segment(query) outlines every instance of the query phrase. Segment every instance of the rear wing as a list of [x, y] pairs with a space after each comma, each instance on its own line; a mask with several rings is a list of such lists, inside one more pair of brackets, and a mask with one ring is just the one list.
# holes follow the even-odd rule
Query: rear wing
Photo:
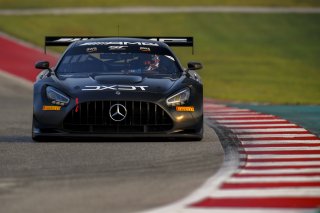
[[[120, 37], [118, 36], [67, 36], [63, 36], [65, 37], [59, 36], [46, 36], [45, 39], [45, 43], [44, 50], [46, 54], [46, 47], [49, 46], [67, 46], [76, 41], [93, 39], [98, 38], [103, 38]], [[164, 43], [168, 45], [168, 46], [177, 47], [192, 47], [192, 54], [194, 54], [194, 41], [193, 37], [144, 37], [146, 36], [139, 37], [134, 36], [129, 38], [133, 38], [146, 39], [153, 41], [159, 41]]]

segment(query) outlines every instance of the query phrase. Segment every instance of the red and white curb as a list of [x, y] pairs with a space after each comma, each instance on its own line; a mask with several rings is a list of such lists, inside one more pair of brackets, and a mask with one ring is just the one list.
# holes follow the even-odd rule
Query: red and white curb
[[240, 109], [217, 104], [207, 101], [204, 107], [207, 120], [218, 128], [224, 129], [230, 132], [230, 137], [235, 137], [238, 143], [237, 153], [230, 162], [225, 162], [220, 171], [206, 182], [202, 187], [188, 197], [171, 205], [153, 210], [148, 212], [179, 212], [194, 213], [217, 212], [251, 212], [280, 212], [314, 212], [319, 211], [320, 205], [320, 139], [305, 129], [284, 119], [246, 109]]
[[0, 70], [2, 71], [31, 82], [35, 81], [36, 77], [39, 73], [39, 70], [36, 70], [34, 67], [35, 62], [41, 60], [45, 60], [49, 61], [51, 65], [55, 65], [57, 60], [57, 55], [51, 54], [53, 53], [44, 54], [45, 51], [30, 44], [16, 39], [8, 36], [9, 35], [4, 34], [0, 32], [0, 45], [1, 49], [0, 54]]

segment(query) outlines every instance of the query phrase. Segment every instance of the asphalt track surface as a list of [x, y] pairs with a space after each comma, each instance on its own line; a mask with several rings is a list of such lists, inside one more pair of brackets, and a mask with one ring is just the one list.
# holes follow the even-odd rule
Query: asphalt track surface
[[[0, 212], [48, 212], [78, 212], [135, 212], [164, 205], [183, 198], [197, 188], [220, 167], [223, 160], [223, 151], [218, 139], [213, 130], [206, 126], [204, 139], [200, 142], [112, 142], [52, 143], [34, 143], [31, 139], [32, 95], [32, 87], [30, 83], [0, 72], [0, 97], [1, 103], [0, 118]], [[17, 62], [13, 74], [18, 75], [22, 72], [26, 77], [28, 73], [17, 70], [23, 63], [21, 57]], [[2, 60], [1, 66], [5, 65]], [[32, 67], [29, 72], [33, 72]]]

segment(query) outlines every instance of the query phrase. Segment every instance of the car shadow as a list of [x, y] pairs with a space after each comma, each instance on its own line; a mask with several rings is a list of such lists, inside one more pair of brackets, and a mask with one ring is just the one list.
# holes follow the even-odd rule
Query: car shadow
[[[78, 143], [92, 143], [90, 142], [99, 143], [126, 143], [130, 142], [135, 143], [143, 143], [147, 142], [151, 143], [156, 142], [156, 143], [167, 142], [191, 142], [194, 140], [188, 140], [184, 138], [91, 138], [93, 137], [87, 138], [83, 137], [85, 138], [80, 137], [82, 138], [53, 138], [47, 139], [47, 138], [42, 142], [59, 142]], [[41, 140], [38, 141], [41, 143]]]
[[126, 143], [130, 142], [135, 143], [143, 142], [143, 143], [147, 142], [151, 143], [154, 142], [158, 143], [165, 142], [191, 142], [195, 140], [183, 138], [153, 138], [149, 137], [145, 138], [137, 138], [133, 137], [129, 138], [128, 137], [124, 138], [96, 138], [92, 137], [70, 138], [64, 138], [58, 137], [46, 138], [42, 140], [41, 139], [38, 141], [34, 141], [31, 137], [31, 135], [23, 135], [21, 136], [0, 136], [0, 143], [32, 143], [36, 142], [43, 143], [52, 143], [56, 142], [61, 143], [93, 143], [91, 142], [98, 143]]

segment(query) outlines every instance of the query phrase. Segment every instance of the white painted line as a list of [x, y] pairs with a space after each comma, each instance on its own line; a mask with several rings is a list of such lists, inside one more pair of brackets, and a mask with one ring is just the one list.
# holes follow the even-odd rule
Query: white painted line
[[247, 151], [286, 151], [286, 150], [290, 151], [294, 151], [309, 150], [320, 150], [320, 147], [302, 147], [298, 146], [300, 147], [256, 147], [244, 148], [246, 152]]
[[241, 144], [246, 145], [250, 145], [257, 144], [255, 145], [272, 144], [295, 144], [299, 143], [312, 144], [319, 144], [320, 146], [320, 140], [251, 140], [247, 141], [241, 141]]
[[242, 127], [240, 128], [244, 127], [248, 128], [253, 127], [262, 127], [260, 128], [267, 127], [285, 127], [292, 126], [297, 127], [297, 125], [296, 124], [292, 124], [288, 123], [289, 124], [224, 124], [222, 125], [228, 128], [237, 128]]
[[[310, 173], [320, 173], [320, 168], [306, 168], [302, 169], [278, 169], [260, 170], [252, 170], [242, 169], [237, 171], [236, 173], [243, 174], [293, 174], [297, 173], [301, 174]], [[319, 195], [320, 197], [320, 194]]]
[[286, 138], [303, 137], [315, 137], [315, 135], [311, 134], [291, 134], [287, 133], [289, 134], [255, 134], [257, 135], [253, 134], [245, 134], [237, 135], [237, 137], [241, 139], [244, 138], [264, 138], [281, 137]]
[[33, 83], [30, 81], [26, 80], [21, 77], [14, 75], [9, 72], [7, 72], [3, 70], [0, 69], [0, 78], [5, 78], [7, 80], [15, 82], [19, 84], [20, 85], [24, 86], [26, 89], [31, 90], [33, 89]]
[[284, 182], [320, 182], [320, 176], [301, 177], [294, 177], [290, 176], [292, 177], [249, 177], [239, 178], [235, 177], [227, 179], [225, 182], [228, 183], [265, 183]]
[[311, 134], [288, 134], [290, 133], [284, 134], [265, 134], [257, 133], [256, 135], [254, 134], [245, 134], [237, 135], [237, 136], [240, 140], [243, 139], [248, 138], [246, 139], [259, 138], [298, 138], [296, 137], [311, 138], [316, 137], [315, 135]]
[[[0, 32], [0, 37], [2, 37], [6, 39], [16, 43], [20, 45], [24, 46], [28, 48], [32, 48], [32, 49], [37, 51], [41, 53], [43, 53], [43, 47], [40, 47], [33, 44], [20, 39], [16, 38], [11, 35], [9, 35], [3, 32]], [[59, 54], [55, 52], [53, 52], [49, 50], [47, 50], [47, 54], [53, 55], [54, 56], [58, 58], [62, 54]]]
[[249, 167], [255, 167], [274, 166], [305, 166], [320, 165], [320, 161], [299, 161], [291, 162], [293, 161], [290, 161], [286, 162], [247, 162], [245, 165]]
[[320, 147], [318, 146], [312, 147], [314, 146], [297, 146], [295, 147], [246, 147], [242, 148], [245, 149], [247, 151], [286, 151], [286, 150], [290, 151], [294, 151], [309, 150], [320, 150]]
[[16, 186], [16, 183], [12, 182], [1, 182], [0, 185], [0, 190], [3, 189], [11, 188], [12, 187]]
[[210, 197], [231, 198], [235, 198], [256, 197], [254, 198], [261, 197], [281, 197], [279, 196], [286, 197], [320, 197], [320, 187], [301, 187], [297, 188], [291, 187], [293, 188], [275, 188], [269, 189], [267, 188], [262, 190], [260, 189], [250, 189], [232, 190], [231, 189], [225, 190], [220, 190], [211, 194]]
[[266, 129], [252, 129], [248, 128], [250, 129], [232, 129], [232, 132], [237, 133], [251, 133], [268, 132], [302, 132], [307, 131], [306, 129], [302, 128], [282, 128]]
[[247, 159], [279, 159], [284, 158], [289, 159], [306, 158], [320, 158], [320, 154], [310, 154], [306, 155], [296, 154], [285, 155], [281, 154], [270, 154], [256, 155], [252, 155], [248, 154], [250, 155], [241, 155], [242, 159], [243, 158], [247, 157]]
[[265, 118], [267, 119], [260, 119], [254, 120], [256, 119], [248, 120], [215, 120], [219, 123], [246, 123], [261, 122], [287, 122], [287, 120], [283, 119], [269, 119]]

